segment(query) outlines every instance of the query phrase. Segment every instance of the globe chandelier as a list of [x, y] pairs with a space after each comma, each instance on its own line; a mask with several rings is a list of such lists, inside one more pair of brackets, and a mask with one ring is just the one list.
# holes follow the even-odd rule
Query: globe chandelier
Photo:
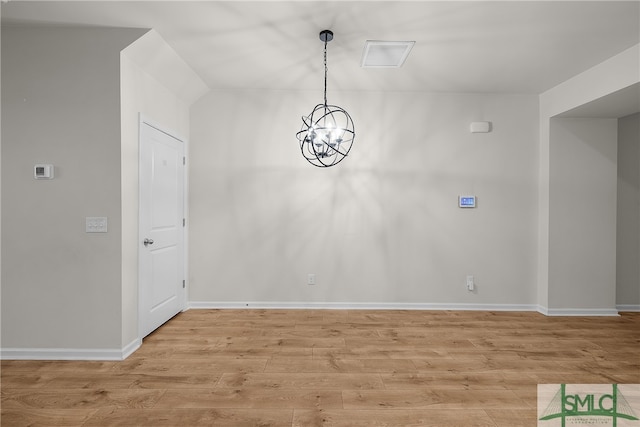
[[302, 116], [303, 124], [300, 131], [296, 134], [303, 157], [313, 165], [319, 167], [331, 167], [342, 161], [348, 154], [351, 149], [355, 136], [354, 125], [350, 115], [345, 110], [338, 106], [327, 104], [327, 43], [333, 39], [333, 32], [329, 30], [324, 30], [319, 33], [319, 38], [324, 44], [324, 103], [316, 105], [308, 116]]

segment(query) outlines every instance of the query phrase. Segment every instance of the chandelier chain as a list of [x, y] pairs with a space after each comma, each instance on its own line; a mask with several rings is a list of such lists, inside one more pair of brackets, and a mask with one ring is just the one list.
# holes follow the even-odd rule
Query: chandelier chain
[[325, 108], [328, 104], [327, 99], [327, 75], [328, 71], [327, 60], [327, 41], [325, 38], [324, 45], [324, 102]]

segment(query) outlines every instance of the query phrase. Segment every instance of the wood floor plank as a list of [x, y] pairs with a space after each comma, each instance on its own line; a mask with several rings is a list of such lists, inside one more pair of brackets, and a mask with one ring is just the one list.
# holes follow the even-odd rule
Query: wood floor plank
[[2, 408], [0, 415], [1, 425], [8, 427], [17, 426], [46, 427], [54, 426], [67, 427], [75, 427], [83, 425], [99, 410], [95, 409], [29, 409], [28, 411], [19, 409], [8, 409]]
[[432, 408], [443, 409], [476, 409], [483, 410], [488, 408], [501, 409], [522, 409], [528, 406], [523, 402], [510, 390], [496, 390], [440, 389], [426, 388], [414, 389], [374, 390], [343, 390], [344, 409], [376, 409], [383, 408], [406, 409], [428, 409]]
[[85, 422], [82, 426], [91, 427], [114, 427], [118, 426], [125, 427], [165, 427], [188, 426], [199, 426], [270, 427], [291, 427], [293, 416], [293, 409], [266, 409], [257, 411], [249, 409], [205, 409], [196, 408], [182, 409], [144, 409], [140, 410], [104, 408], [98, 411]]
[[537, 411], [535, 407], [530, 409], [487, 409], [486, 412], [489, 417], [496, 423], [496, 427], [529, 427], [537, 425]]
[[510, 390], [522, 384], [522, 375], [511, 376], [498, 372], [470, 372], [440, 371], [432, 373], [415, 373], [409, 374], [403, 373], [381, 374], [382, 379], [386, 389], [406, 389], [432, 387], [436, 387], [440, 389], [459, 389], [492, 390], [496, 389], [503, 390]]
[[371, 337], [378, 338], [379, 336], [378, 330], [371, 328], [362, 328], [354, 327], [349, 325], [345, 326], [339, 326], [333, 325], [326, 327], [325, 325], [313, 326], [303, 325], [305, 326], [297, 326], [292, 329], [283, 329], [272, 330], [265, 332], [265, 336], [272, 338], [306, 338], [310, 337], [319, 338], [354, 337], [367, 338]]
[[230, 374], [225, 373], [218, 383], [218, 387], [228, 388], [249, 387], [253, 387], [270, 389], [283, 388], [296, 388], [304, 390], [311, 389], [321, 390], [334, 389], [375, 389], [384, 387], [381, 377], [377, 374], [364, 374], [342, 373], [338, 374], [316, 373], [292, 373]]
[[22, 388], [37, 389], [108, 389], [147, 388], [163, 389], [167, 388], [212, 387], [218, 382], [222, 374], [209, 374], [171, 371], [157, 372], [135, 372], [91, 373], [80, 371], [76, 374], [55, 372], [43, 373], [25, 373], [18, 375], [14, 373], [6, 373], [2, 378], [2, 389]]
[[313, 348], [313, 359], [387, 359], [412, 359], [435, 358], [452, 358], [451, 353], [440, 349], [418, 349], [414, 346], [398, 346], [391, 348], [386, 347], [382, 349], [377, 347], [368, 346], [364, 347], [324, 348]]
[[79, 409], [109, 407], [128, 408], [146, 408], [153, 407], [164, 393], [164, 390], [115, 389], [108, 390], [96, 389], [64, 389], [34, 390], [29, 389], [25, 390], [13, 390], [10, 394], [3, 391], [2, 400], [2, 409], [18, 409], [22, 408], [26, 410], [35, 409]]
[[141, 348], [122, 362], [46, 361], [0, 361], [1, 426], [52, 425], [123, 426], [344, 426], [455, 426], [514, 427], [536, 425], [537, 384], [607, 383], [640, 384], [640, 313], [624, 313], [618, 317], [549, 317], [529, 312], [322, 310], [191, 310], [179, 314], [144, 340]]
[[311, 409], [315, 408], [336, 409], [342, 409], [342, 395], [340, 390], [311, 390], [289, 389], [272, 389], [266, 390], [246, 387], [235, 389], [197, 390], [168, 390], [153, 408], [231, 408], [254, 409], [293, 409], [298, 408]]
[[275, 348], [312, 348], [316, 347], [331, 348], [336, 347], [341, 348], [345, 347], [345, 339], [342, 337], [297, 337], [291, 337], [285, 338], [265, 336], [266, 337], [255, 338], [239, 337], [227, 338], [225, 344], [226, 348], [236, 349]]
[[520, 384], [513, 384], [510, 388], [518, 398], [527, 405], [527, 407], [537, 410], [537, 384], [527, 383], [523, 382], [520, 376]]
[[132, 374], [112, 375], [107, 378], [96, 379], [90, 387], [103, 389], [116, 388], [126, 388], [157, 389], [161, 390], [172, 389], [190, 389], [213, 388], [217, 383], [223, 374], [199, 374], [172, 372], [171, 373], [153, 374]]
[[207, 337], [208, 341], [214, 338], [237, 337], [260, 337], [265, 335], [265, 329], [257, 327], [239, 326], [217, 326], [210, 323], [201, 325], [172, 325], [170, 322], [167, 329], [160, 335], [153, 336], [152, 340], [160, 340], [170, 338], [187, 340], [193, 337]]
[[381, 337], [375, 338], [345, 337], [346, 346], [350, 348], [355, 347], [370, 347], [382, 349], [395, 346], [415, 346], [419, 349], [430, 349], [437, 348], [441, 350], [458, 349], [475, 349], [474, 344], [468, 340], [462, 339], [453, 339], [449, 337], [441, 339], [434, 338], [426, 339], [417, 339], [409, 337], [397, 337], [389, 338]]
[[300, 410], [296, 409], [294, 413], [293, 426], [300, 427], [320, 426], [327, 427], [406, 427], [415, 426], [438, 427], [496, 427], [496, 423], [482, 410], [459, 410], [455, 411], [443, 410], [399, 410], [395, 409], [387, 410], [328, 410], [324, 411], [310, 410]]
[[339, 372], [348, 373], [373, 373], [396, 372], [418, 372], [412, 360], [400, 359], [322, 359], [305, 360], [285, 359], [279, 358], [270, 360], [265, 368], [264, 372], [269, 373], [335, 373]]
[[114, 367], [119, 365], [120, 362], [90, 361], [46, 361], [36, 360], [32, 361], [24, 360], [2, 360], [2, 368], [12, 372], [18, 372], [22, 371], [31, 372], [76, 372], [80, 371], [101, 372], [110, 372]]
[[215, 375], [222, 372], [263, 372], [268, 359], [266, 358], [247, 359], [241, 358], [209, 358], [204, 361], [200, 359], [184, 358], [186, 359], [172, 359], [170, 363], [164, 360], [147, 359], [134, 361], [134, 360], [124, 362], [113, 370], [114, 373], [132, 373], [130, 374], [143, 373], [155, 374], [164, 373], [178, 373], [195, 375], [199, 374], [206, 375]]
[[242, 346], [234, 345], [217, 346], [209, 349], [205, 348], [182, 348], [174, 350], [168, 357], [174, 359], [183, 359], [188, 358], [192, 359], [203, 358], [257, 359], [287, 358], [306, 359], [311, 359], [313, 356], [313, 347], [262, 347], [256, 348], [246, 344]]
[[17, 389], [78, 389], [87, 388], [95, 379], [99, 374], [94, 375], [83, 371], [78, 371], [76, 375], [68, 374], [64, 375], [58, 372], [16, 372], [10, 369], [2, 368], [2, 391]]
[[413, 361], [416, 368], [417, 372], [431, 373], [436, 372], [491, 372], [498, 370], [488, 360], [479, 358], [465, 359], [448, 359], [438, 358], [436, 359], [417, 359]]
[[582, 339], [565, 339], [560, 337], [556, 337], [552, 340], [549, 339], [549, 335], [538, 337], [531, 337], [516, 335], [505, 335], [498, 337], [474, 338], [468, 339], [474, 346], [487, 349], [498, 349], [501, 351], [515, 351], [519, 350], [526, 351], [534, 351], [542, 349], [546, 351], [571, 351], [577, 349], [588, 349], [599, 350], [603, 347], [592, 340]]

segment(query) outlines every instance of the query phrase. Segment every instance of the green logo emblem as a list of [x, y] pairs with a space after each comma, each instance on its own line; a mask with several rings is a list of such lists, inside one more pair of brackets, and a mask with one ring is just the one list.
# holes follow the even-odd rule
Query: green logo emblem
[[[580, 390], [569, 393], [565, 384], [560, 384], [559, 390], [555, 394], [542, 414], [538, 421], [545, 421], [555, 419], [561, 419], [561, 426], [565, 427], [568, 418], [571, 424], [577, 425], [610, 424], [615, 427], [619, 419], [635, 421], [639, 420], [631, 405], [620, 391], [617, 384], [612, 385], [611, 393], [607, 392], [585, 392], [584, 386]], [[599, 422], [596, 417], [607, 417]]]

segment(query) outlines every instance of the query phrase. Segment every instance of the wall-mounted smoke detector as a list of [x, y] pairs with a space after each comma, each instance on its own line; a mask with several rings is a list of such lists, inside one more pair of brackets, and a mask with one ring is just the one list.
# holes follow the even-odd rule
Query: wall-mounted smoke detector
[[397, 68], [402, 66], [416, 41], [383, 41], [367, 40], [364, 47], [361, 68]]

